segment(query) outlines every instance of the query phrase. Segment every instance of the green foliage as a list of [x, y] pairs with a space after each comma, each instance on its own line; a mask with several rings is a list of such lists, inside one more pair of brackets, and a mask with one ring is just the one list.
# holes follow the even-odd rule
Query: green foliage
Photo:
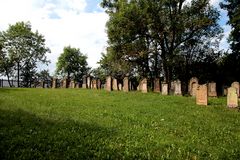
[[[194, 65], [196, 57], [205, 58], [212, 54], [208, 50], [214, 49], [215, 55], [219, 55], [217, 46], [222, 36], [222, 30], [218, 23], [219, 17], [220, 15], [218, 10], [214, 8], [209, 4], [209, 0], [204, 1], [199, 0], [188, 2], [181, 0], [168, 1], [168, 0], [159, 1], [135, 0], [103, 0], [102, 5], [106, 10], [110, 17], [109, 21], [107, 23], [107, 27], [109, 50], [103, 59], [111, 64], [113, 63], [110, 68], [110, 72], [116, 70], [121, 70], [119, 66], [122, 66], [121, 61], [125, 62], [129, 68], [128, 71], [133, 74], [137, 74], [135, 72], [142, 77], [157, 77], [164, 76], [165, 81], [169, 82], [176, 77], [184, 77], [183, 73], [174, 72], [177, 67], [176, 63], [180, 58], [182, 63], [186, 63], [186, 52], [192, 51], [189, 60]], [[192, 71], [188, 71], [189, 76]], [[182, 67], [187, 68], [184, 64]], [[211, 56], [215, 58], [220, 58], [218, 57]]]
[[240, 131], [239, 127], [240, 119], [239, 112], [232, 110], [226, 108], [226, 98], [213, 98], [209, 100], [209, 107], [203, 107], [195, 105], [195, 99], [190, 97], [164, 96], [152, 93], [146, 94], [135, 92], [131, 92], [127, 93], [72, 89], [58, 89], [54, 90], [44, 89], [0, 89], [0, 134], [0, 158], [5, 159], [110, 159], [206, 159], [210, 160], [225, 159], [240, 159], [239, 137]]
[[69, 46], [68, 47], [64, 47], [63, 52], [58, 58], [58, 60], [56, 66], [56, 73], [61, 75], [64, 76], [62, 77], [67, 76], [68, 79], [72, 78], [78, 81], [82, 80], [82, 76], [87, 74], [89, 70], [89, 68], [87, 62], [87, 56], [80, 52], [80, 49], [76, 48], [73, 48]]
[[9, 25], [9, 28], [5, 31], [3, 31], [1, 35], [2, 49], [3, 53], [5, 53], [6, 61], [5, 63], [10, 63], [9, 67], [7, 67], [9, 71], [8, 72], [5, 68], [5, 73], [12, 71], [13, 73], [13, 68], [11, 64], [14, 64], [15, 68], [17, 68], [14, 74], [16, 75], [17, 73], [18, 81], [20, 77], [23, 81], [23, 86], [28, 87], [29, 85], [33, 80], [33, 78], [36, 72], [37, 65], [40, 63], [46, 64], [49, 62], [46, 57], [46, 53], [51, 51], [45, 46], [45, 40], [43, 36], [37, 32], [39, 31], [33, 32], [31, 28], [31, 25], [28, 21], [27, 23], [21, 22], [17, 22], [17, 23], [13, 25]]

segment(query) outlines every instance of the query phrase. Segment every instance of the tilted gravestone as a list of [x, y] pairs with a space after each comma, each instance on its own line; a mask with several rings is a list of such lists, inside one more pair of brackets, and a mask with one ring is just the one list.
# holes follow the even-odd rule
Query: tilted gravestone
[[112, 86], [113, 90], [117, 91], [118, 89], [118, 84], [117, 79], [113, 78]]
[[230, 108], [234, 108], [238, 107], [238, 100], [237, 89], [234, 87], [230, 87], [229, 89], [228, 87], [227, 100], [227, 106]]
[[154, 92], [159, 93], [160, 93], [160, 79], [159, 78], [155, 78], [154, 81]]
[[129, 92], [129, 81], [128, 77], [125, 77], [123, 80], [123, 91], [125, 92]]
[[239, 82], [233, 82], [231, 85], [231, 87], [235, 87], [237, 90], [237, 94], [239, 97], [239, 90], [240, 86], [239, 88]]
[[168, 84], [165, 82], [163, 82], [162, 85], [162, 95], [168, 95]]
[[208, 96], [211, 97], [217, 97], [216, 84], [215, 82], [210, 82], [212, 83], [208, 83]]
[[92, 81], [92, 89], [97, 89], [97, 81], [98, 80], [94, 79]]
[[118, 85], [118, 88], [121, 92], [123, 90], [122, 85], [120, 82]]
[[106, 79], [105, 89], [108, 91], [112, 91], [112, 80], [111, 76], [108, 76]]
[[91, 89], [92, 85], [91, 87], [92, 83], [91, 82], [91, 77], [89, 77], [91, 76], [87, 77], [87, 88], [90, 89]]
[[194, 78], [191, 78], [189, 83], [188, 90], [190, 95], [192, 96], [196, 96], [196, 92], [198, 85], [198, 79], [196, 77], [192, 77]]
[[207, 105], [208, 103], [208, 92], [207, 85], [205, 84], [203, 85], [198, 85], [196, 93], [196, 104], [199, 105]]
[[142, 93], [147, 93], [148, 91], [147, 82], [147, 78], [145, 78], [141, 81], [142, 87]]
[[57, 79], [55, 78], [53, 78], [52, 83], [52, 88], [57, 88]]

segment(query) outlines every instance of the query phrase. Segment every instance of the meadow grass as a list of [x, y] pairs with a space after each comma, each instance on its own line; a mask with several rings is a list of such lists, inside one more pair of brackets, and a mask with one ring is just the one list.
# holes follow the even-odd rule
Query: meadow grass
[[66, 89], [0, 89], [0, 159], [113, 159], [224, 159], [240, 159], [240, 112], [226, 108], [226, 98], [210, 98], [208, 107], [198, 106], [195, 103], [195, 99], [191, 97], [171, 96], [164, 96], [154, 93], [143, 94], [138, 92], [131, 92], [127, 93], [119, 92], [107, 92], [102, 90]]

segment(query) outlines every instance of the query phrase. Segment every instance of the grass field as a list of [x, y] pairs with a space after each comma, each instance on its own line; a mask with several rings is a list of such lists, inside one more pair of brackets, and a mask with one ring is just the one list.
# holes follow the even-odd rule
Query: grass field
[[226, 98], [210, 99], [210, 106], [204, 107], [195, 105], [195, 99], [191, 97], [163, 96], [152, 93], [144, 94], [136, 92], [125, 93], [119, 92], [111, 92], [92, 90], [66, 89], [0, 89], [0, 159], [112, 159], [222, 159], [240, 159], [240, 112], [226, 108]]

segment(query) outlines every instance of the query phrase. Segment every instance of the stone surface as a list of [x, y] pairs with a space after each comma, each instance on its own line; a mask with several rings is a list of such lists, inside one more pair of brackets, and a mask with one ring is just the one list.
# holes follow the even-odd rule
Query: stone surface
[[162, 85], [162, 95], [168, 95], [168, 84], [165, 82], [163, 82]]
[[129, 92], [129, 78], [127, 77], [126, 76], [123, 80], [123, 91], [125, 92]]
[[75, 88], [75, 81], [73, 80], [71, 80], [70, 84], [70, 88]]
[[142, 93], [147, 93], [148, 91], [147, 82], [147, 78], [145, 78], [141, 81], [142, 87], [142, 91], [141, 89]]
[[113, 90], [117, 91], [118, 89], [118, 84], [117, 79], [113, 78], [112, 86]]
[[154, 92], [159, 93], [160, 93], [160, 79], [159, 78], [155, 78], [154, 81]]
[[105, 89], [108, 91], [112, 91], [112, 80], [111, 76], [108, 76], [106, 79]]
[[235, 87], [237, 90], [237, 94], [239, 97], [239, 82], [233, 82], [231, 85], [231, 87]]
[[122, 85], [120, 82], [118, 85], [118, 88], [121, 92], [123, 90]]
[[87, 77], [85, 76], [83, 76], [83, 81], [82, 88], [86, 89], [87, 87]]
[[97, 79], [97, 88], [100, 89], [101, 89], [101, 80], [99, 79]]
[[228, 91], [227, 98], [227, 106], [230, 108], [234, 108], [238, 107], [238, 100], [237, 89], [234, 87], [229, 87], [227, 93]]
[[208, 89], [206, 84], [202, 85], [198, 85], [196, 93], [196, 104], [199, 105], [208, 105]]
[[174, 95], [182, 95], [181, 85], [181, 81], [180, 80], [176, 80], [176, 82], [175, 80], [173, 84], [174, 86]]
[[217, 97], [216, 83], [214, 82], [210, 82], [212, 83], [208, 83], [208, 96], [211, 97]]
[[40, 83], [40, 87], [43, 88], [45, 88], [45, 84], [44, 81], [41, 81]]
[[90, 89], [91, 89], [92, 85], [91, 87], [92, 84], [91, 81], [91, 77], [87, 77], [87, 88]]
[[65, 79], [63, 79], [62, 86], [62, 88], [68, 88], [68, 81], [65, 77]]
[[94, 79], [92, 81], [92, 89], [97, 89], [97, 81], [98, 80]]
[[192, 77], [194, 78], [191, 78], [189, 83], [188, 90], [190, 95], [192, 96], [196, 96], [196, 91], [198, 87], [198, 79], [196, 77]]

